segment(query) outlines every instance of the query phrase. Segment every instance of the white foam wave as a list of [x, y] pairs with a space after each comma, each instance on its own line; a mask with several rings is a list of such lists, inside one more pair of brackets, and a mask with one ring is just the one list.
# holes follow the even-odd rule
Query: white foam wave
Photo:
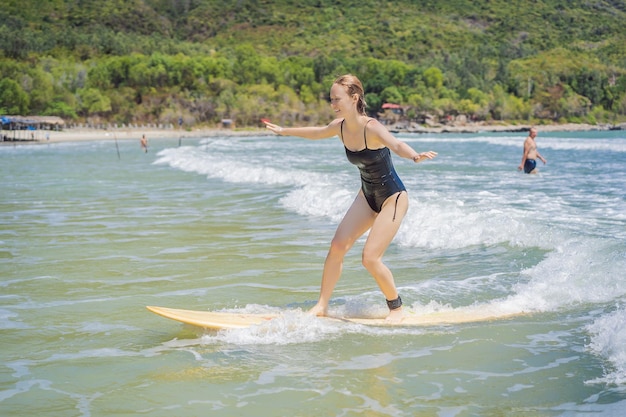
[[316, 342], [334, 338], [344, 333], [341, 327], [334, 323], [317, 318], [299, 310], [291, 310], [282, 313], [278, 318], [247, 328], [221, 331], [214, 335], [207, 335], [203, 337], [204, 342], [219, 342], [237, 345], [280, 345]]
[[[537, 140], [541, 149], [547, 148], [557, 150], [607, 151], [621, 153], [626, 152], [626, 138], [587, 139], [585, 138], [560, 137], [544, 137], [540, 136]], [[520, 136], [492, 136], [446, 137], [436, 138], [432, 137], [418, 138], [402, 138], [407, 142], [446, 143], [460, 144], [483, 143], [493, 145], [521, 148], [526, 136], [521, 134]]]
[[605, 376], [586, 382], [589, 383], [612, 384], [621, 385], [626, 384], [626, 328], [624, 324], [626, 321], [626, 308], [622, 307], [617, 310], [598, 319], [586, 327], [591, 336], [591, 341], [587, 347], [592, 352], [608, 360], [611, 366], [605, 372]]
[[218, 178], [228, 182], [274, 185], [297, 186], [302, 186], [313, 183], [322, 184], [328, 183], [327, 178], [323, 175], [310, 172], [304, 170], [290, 169], [288, 167], [276, 168], [253, 162], [235, 159], [222, 155], [205, 152], [197, 148], [181, 147], [167, 149], [160, 152], [159, 157], [153, 164], [168, 165], [186, 172], [193, 172], [204, 175], [210, 178]]
[[[228, 311], [244, 313], [266, 313], [279, 314], [278, 318], [245, 328], [222, 330], [215, 333], [206, 333], [201, 336], [200, 344], [218, 344], [225, 343], [239, 346], [244, 345], [285, 345], [309, 343], [335, 339], [349, 333], [386, 335], [397, 334], [422, 334], [426, 329], [422, 326], [371, 326], [337, 320], [329, 320], [312, 316], [299, 309], [287, 311], [268, 306], [250, 305], [243, 308]], [[477, 317], [477, 321], [511, 317], [525, 312], [509, 304], [500, 302], [478, 303], [469, 306], [453, 307], [433, 302], [426, 305], [414, 304], [407, 307], [407, 314], [426, 315], [436, 313], [454, 313], [461, 317]], [[336, 317], [382, 318], [389, 312], [384, 307], [363, 301], [361, 296], [339, 305], [330, 305], [329, 316]], [[176, 346], [168, 342], [168, 347], [187, 347], [196, 343], [195, 341], [176, 341]]]
[[538, 264], [523, 271], [522, 274], [529, 277], [529, 281], [516, 286], [515, 293], [508, 298], [507, 303], [518, 304], [521, 308], [533, 311], [554, 311], [577, 306], [588, 303], [606, 303], [626, 295], [626, 282], [621, 278], [626, 267], [626, 260], [621, 243], [597, 239], [588, 239], [583, 242], [578, 239], [571, 239], [558, 245]]
[[439, 248], [457, 249], [474, 245], [491, 245], [503, 242], [518, 242], [522, 239], [525, 243], [531, 241], [535, 245], [532, 223], [523, 222], [523, 214], [512, 209], [493, 207], [475, 207], [467, 206], [460, 200], [447, 200], [443, 198], [429, 198], [427, 199], [410, 199], [411, 208], [407, 214], [396, 239], [399, 244], [412, 247]]
[[335, 187], [327, 185], [315, 185], [311, 184], [292, 191], [280, 200], [280, 203], [287, 209], [294, 211], [299, 214], [309, 216], [318, 216], [327, 217], [335, 222], [339, 221], [354, 199], [354, 193], [344, 189], [338, 189]]
[[[230, 182], [286, 186], [289, 190], [279, 201], [284, 208], [302, 215], [327, 217], [334, 222], [338, 222], [352, 202], [358, 189], [358, 185], [352, 176], [336, 173], [332, 179], [326, 174], [291, 168], [287, 166], [280, 169], [271, 167], [258, 166], [246, 162], [208, 153], [197, 148], [181, 147], [163, 150], [159, 155], [159, 159], [154, 163], [168, 165], [181, 170], [200, 174]], [[479, 207], [465, 206], [462, 200], [450, 200], [442, 195], [422, 196], [419, 200], [411, 198], [411, 208], [396, 239], [397, 243], [408, 246], [436, 248], [458, 248], [479, 244], [491, 244], [513, 241], [522, 236], [531, 236], [533, 232], [520, 214], [513, 210], [505, 207], [491, 207], [483, 205]]]

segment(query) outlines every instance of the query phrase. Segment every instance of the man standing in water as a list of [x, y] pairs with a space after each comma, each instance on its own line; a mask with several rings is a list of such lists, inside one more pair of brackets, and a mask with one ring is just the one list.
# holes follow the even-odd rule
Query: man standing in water
[[534, 174], [538, 172], [536, 168], [536, 158], [539, 158], [545, 165], [547, 161], [541, 156], [537, 149], [535, 138], [537, 134], [537, 130], [535, 127], [531, 127], [529, 132], [529, 136], [525, 139], [524, 143], [523, 154], [521, 162], [517, 170], [521, 170], [523, 169], [525, 173], [530, 174]]
[[143, 134], [141, 139], [140, 142], [141, 147], [144, 151], [146, 154], [148, 151], [148, 141], [145, 135], [146, 134]]

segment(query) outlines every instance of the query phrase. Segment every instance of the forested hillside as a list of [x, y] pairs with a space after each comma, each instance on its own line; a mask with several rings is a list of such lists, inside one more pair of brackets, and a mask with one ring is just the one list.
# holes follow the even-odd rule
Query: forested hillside
[[386, 101], [402, 105], [410, 118], [420, 121], [426, 114], [448, 119], [462, 114], [474, 120], [613, 123], [626, 120], [626, 1], [456, 0], [339, 1], [312, 0], [4, 0], [0, 13], [0, 114], [55, 115], [70, 121], [125, 123], [175, 123], [181, 116], [187, 125], [212, 125], [224, 118], [233, 118], [238, 126], [255, 125], [262, 116], [288, 124], [324, 123], [332, 117], [325, 97], [334, 76], [352, 71], [364, 81], [370, 113], [377, 114]]

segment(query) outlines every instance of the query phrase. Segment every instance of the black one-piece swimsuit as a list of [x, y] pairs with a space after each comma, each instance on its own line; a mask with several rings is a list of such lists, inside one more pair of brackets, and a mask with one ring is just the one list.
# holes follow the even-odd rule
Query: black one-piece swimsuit
[[[383, 204], [387, 198], [395, 194], [406, 190], [402, 182], [397, 174], [393, 165], [389, 148], [385, 147], [377, 149], [370, 149], [367, 147], [366, 130], [366, 126], [372, 119], [366, 123], [364, 130], [364, 136], [365, 148], [358, 151], [352, 151], [344, 145], [348, 161], [359, 168], [361, 179], [363, 193], [371, 209], [377, 213], [380, 213]], [[343, 143], [343, 125], [344, 121], [341, 121], [341, 139]], [[396, 207], [399, 195], [396, 199]]]

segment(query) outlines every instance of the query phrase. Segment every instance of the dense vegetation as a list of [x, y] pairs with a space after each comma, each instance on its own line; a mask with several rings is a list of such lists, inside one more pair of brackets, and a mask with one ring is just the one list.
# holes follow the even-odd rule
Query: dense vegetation
[[386, 101], [403, 105], [412, 119], [419, 120], [426, 114], [449, 118], [461, 114], [475, 120], [612, 123], [626, 120], [626, 2], [619, 0], [393, 0], [274, 0], [5, 0], [0, 12], [0, 114], [53, 115], [76, 121], [124, 123], [175, 123], [181, 116], [187, 125], [216, 123], [230, 117], [240, 126], [257, 124], [261, 116], [289, 124], [326, 122], [332, 117], [326, 98], [331, 81], [340, 73], [353, 72], [364, 81], [370, 113], [377, 114]]

